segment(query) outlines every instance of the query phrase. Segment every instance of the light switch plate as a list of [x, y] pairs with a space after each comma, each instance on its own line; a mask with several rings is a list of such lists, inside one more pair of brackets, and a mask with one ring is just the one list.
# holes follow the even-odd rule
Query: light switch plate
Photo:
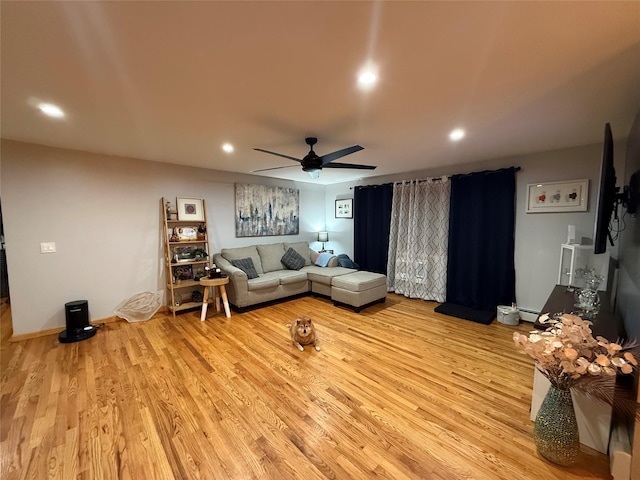
[[56, 251], [56, 246], [55, 242], [43, 242], [39, 244], [41, 248], [41, 253], [55, 253]]

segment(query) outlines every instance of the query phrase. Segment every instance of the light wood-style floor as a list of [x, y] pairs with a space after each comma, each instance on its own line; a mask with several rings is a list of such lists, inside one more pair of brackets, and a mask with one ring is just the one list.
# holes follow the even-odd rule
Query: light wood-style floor
[[[226, 318], [213, 310], [204, 324], [199, 321], [199, 312], [187, 312], [174, 319], [164, 313], [142, 323], [115, 322], [104, 325], [93, 338], [77, 343], [59, 344], [55, 335], [11, 343], [2, 334], [1, 354], [0, 479], [28, 479], [371, 479], [604, 479], [608, 479], [608, 457], [584, 447], [578, 465], [567, 469], [549, 463], [536, 454], [529, 417], [533, 369], [532, 362], [513, 347], [512, 332], [529, 330], [530, 326], [482, 325], [433, 313], [436, 304], [389, 294], [386, 304], [378, 304], [356, 314], [345, 308], [334, 307], [327, 299], [309, 296]], [[316, 319], [323, 349], [299, 351], [290, 344], [286, 323], [303, 314]], [[2, 305], [2, 324], [11, 319], [8, 305]]]

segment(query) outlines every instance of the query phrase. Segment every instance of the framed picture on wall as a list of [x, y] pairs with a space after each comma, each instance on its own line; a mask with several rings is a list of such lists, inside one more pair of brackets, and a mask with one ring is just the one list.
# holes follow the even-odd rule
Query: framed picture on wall
[[588, 199], [588, 179], [583, 179], [579, 180], [558, 182], [550, 182], [531, 184], [527, 185], [527, 198], [526, 213], [545, 213], [586, 211]]
[[176, 199], [177, 209], [177, 218], [181, 221], [201, 221], [199, 222], [205, 221], [203, 203], [202, 199], [190, 198], [183, 198], [179, 197]]
[[335, 218], [353, 218], [353, 199], [344, 199], [340, 200], [335, 200]]

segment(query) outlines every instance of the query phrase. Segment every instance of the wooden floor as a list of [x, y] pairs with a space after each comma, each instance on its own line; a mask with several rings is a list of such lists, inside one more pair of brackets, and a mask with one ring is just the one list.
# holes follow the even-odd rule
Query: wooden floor
[[[529, 331], [529, 325], [514, 327], [496, 323], [486, 326], [433, 313], [436, 304], [390, 294], [385, 304], [378, 304], [356, 314], [345, 308], [335, 307], [325, 298], [306, 297], [226, 318], [214, 310], [202, 324], [198, 312], [186, 312], [175, 319], [162, 314], [142, 323], [108, 322], [92, 339], [70, 344], [59, 344], [55, 335], [11, 343], [2, 334], [1, 355], [0, 479], [27, 479], [354, 479], [608, 479], [608, 457], [584, 447], [577, 466], [567, 469], [549, 463], [536, 454], [529, 417], [533, 370], [532, 361], [517, 351], [512, 342], [513, 331]], [[290, 344], [286, 323], [303, 313], [316, 319], [323, 349], [299, 351]], [[10, 318], [9, 306], [2, 305], [3, 333]]]

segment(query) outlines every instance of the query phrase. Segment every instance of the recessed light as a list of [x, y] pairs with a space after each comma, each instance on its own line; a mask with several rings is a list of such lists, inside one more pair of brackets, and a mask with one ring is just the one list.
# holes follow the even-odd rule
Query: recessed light
[[376, 82], [377, 78], [376, 74], [370, 71], [366, 71], [368, 72], [364, 72], [359, 76], [358, 81], [358, 83], [363, 86], [368, 86], [372, 85]]
[[228, 153], [232, 153], [234, 151], [234, 147], [230, 143], [226, 143], [222, 145], [223, 152], [224, 151]]
[[51, 104], [46, 103], [42, 103], [37, 106], [43, 113], [50, 117], [59, 118], [64, 117], [64, 113], [58, 106]]
[[375, 63], [371, 61], [367, 61], [361, 68], [359, 71], [357, 81], [359, 87], [364, 90], [373, 88], [373, 86], [377, 83], [378, 79], [378, 67]]
[[454, 129], [449, 135], [450, 140], [454, 141], [458, 141], [462, 139], [465, 135], [465, 131], [463, 129], [457, 128], [459, 129]]

